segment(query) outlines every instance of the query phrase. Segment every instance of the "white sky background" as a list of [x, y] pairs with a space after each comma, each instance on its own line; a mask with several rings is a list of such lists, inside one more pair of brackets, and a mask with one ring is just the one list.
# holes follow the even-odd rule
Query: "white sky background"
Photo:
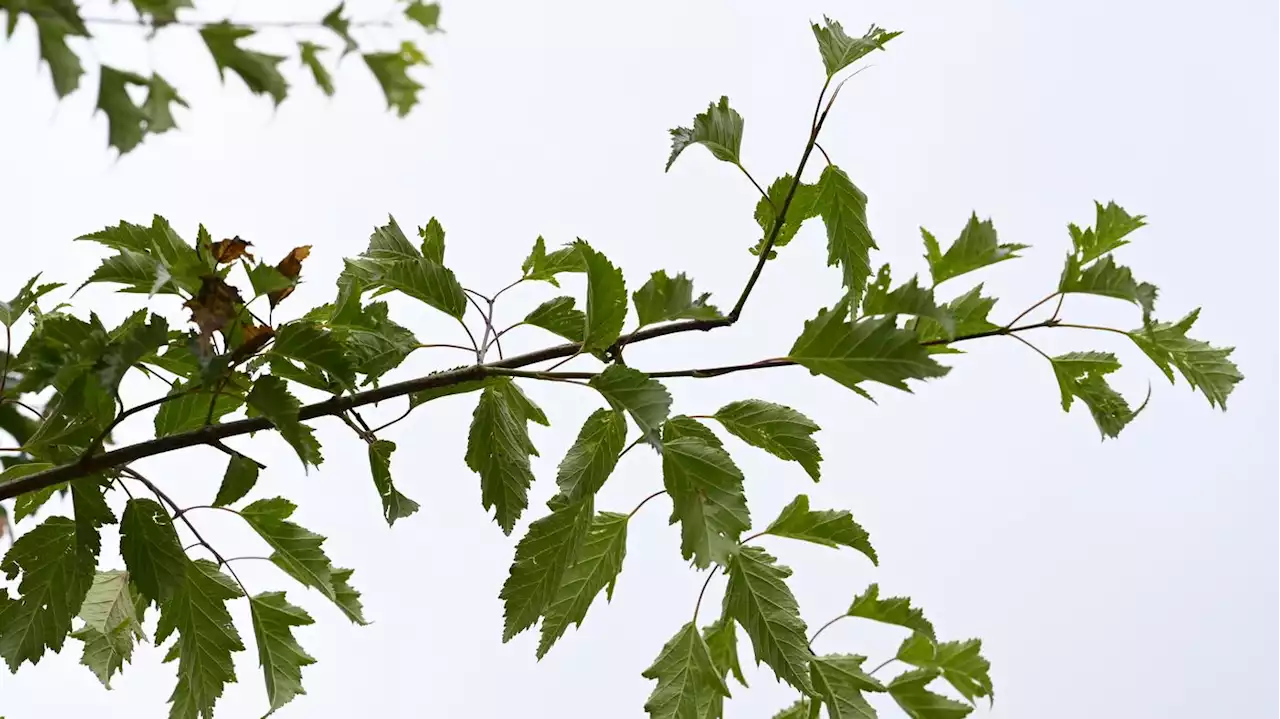
[[[694, 147], [664, 176], [667, 132], [725, 93], [746, 119], [743, 161], [763, 184], [795, 167], [823, 70], [807, 22], [828, 12], [855, 31], [873, 22], [907, 32], [843, 91], [822, 143], [870, 197], [870, 226], [899, 279], [924, 270], [919, 225], [951, 241], [973, 209], [993, 219], [1003, 241], [1031, 244], [1025, 258], [943, 286], [947, 297], [985, 280], [1003, 322], [1054, 288], [1068, 244], [1067, 222], [1092, 223], [1092, 200], [1114, 199], [1150, 221], [1119, 258], [1161, 289], [1159, 316], [1171, 320], [1203, 304], [1196, 336], [1231, 346], [1246, 378], [1222, 415], [1182, 384], [1173, 387], [1123, 338], [1044, 330], [1033, 339], [1048, 352], [1114, 348], [1127, 362], [1117, 385], [1135, 403], [1153, 386], [1152, 406], [1115, 441], [1103, 442], [1083, 406], [1064, 415], [1049, 366], [1013, 340], [973, 342], [950, 376], [907, 393], [877, 389], [878, 406], [800, 368], [669, 383], [677, 412], [708, 413], [730, 400], [757, 397], [793, 405], [822, 425], [823, 481], [814, 486], [798, 468], [730, 439], [759, 526], [801, 491], [818, 507], [851, 508], [881, 553], [880, 570], [853, 553], [763, 539], [796, 573], [791, 582], [811, 628], [842, 612], [869, 581], [917, 600], [945, 639], [982, 637], [997, 691], [991, 718], [1277, 716], [1277, 342], [1274, 330], [1277, 254], [1276, 3], [754, 2], [450, 2], [444, 4], [445, 35], [429, 39], [423, 103], [406, 121], [392, 117], [359, 59], [347, 58], [330, 101], [290, 62], [294, 93], [278, 111], [231, 78], [224, 89], [194, 31], [169, 29], [147, 50], [137, 29], [103, 28], [92, 53], [124, 69], [162, 71], [192, 103], [179, 132], [153, 139], [118, 162], [105, 146], [105, 118], [91, 118], [97, 76], [67, 102], [56, 103], [28, 24], [1, 46], [0, 296], [36, 273], [78, 285], [102, 254], [71, 239], [109, 224], [164, 214], [189, 241], [201, 222], [218, 238], [239, 234], [272, 262], [296, 244], [313, 244], [301, 289], [280, 309], [283, 320], [332, 298], [342, 256], [357, 254], [389, 211], [408, 229], [438, 216], [448, 233], [447, 261], [466, 285], [488, 292], [509, 283], [539, 233], [554, 245], [582, 236], [626, 270], [630, 289], [657, 268], [686, 271], [727, 310], [752, 267], [755, 191], [736, 170]], [[538, 664], [535, 631], [502, 645], [500, 590], [514, 545], [480, 509], [478, 479], [462, 463], [474, 395], [435, 402], [387, 433], [401, 445], [392, 467], [400, 487], [424, 508], [389, 531], [381, 518], [362, 443], [335, 420], [317, 422], [328, 460], [308, 477], [286, 444], [271, 436], [233, 442], [270, 465], [253, 496], [287, 495], [300, 504], [299, 522], [325, 535], [334, 561], [353, 568], [372, 626], [360, 629], [266, 563], [239, 563], [251, 590], [283, 589], [318, 620], [299, 639], [320, 662], [304, 671], [307, 691], [279, 716], [637, 716], [653, 684], [638, 675], [690, 614], [702, 577], [684, 566], [665, 501], [654, 501], [633, 520], [628, 555], [612, 606], [602, 602]], [[839, 296], [838, 271], [826, 267], [821, 223], [814, 222], [769, 266], [737, 328], [640, 344], [627, 351], [631, 365], [654, 370], [743, 362], [784, 354], [806, 319]], [[159, 649], [143, 649], [107, 694], [71, 650], [0, 678], [0, 713], [11, 719], [76, 716], [100, 706], [107, 716], [163, 716], [174, 678]], [[598, 398], [567, 386], [529, 384], [554, 426], [537, 430], [535, 509], [551, 494], [555, 467]], [[211, 500], [226, 461], [216, 450], [195, 449], [137, 465], [188, 504]], [[246, 607], [234, 608], [247, 642], [218, 716], [257, 716], [267, 707]], [[624, 512], [661, 485], [659, 461], [643, 447], [625, 457], [597, 505]], [[850, 619], [822, 635], [817, 651], [891, 655], [903, 633]], [[733, 717], [768, 718], [796, 694], [755, 669], [728, 709]], [[192, 514], [228, 555], [266, 552], [232, 516]], [[437, 313], [400, 297], [392, 310], [426, 342], [464, 339]], [[1066, 317], [1127, 327], [1140, 322], [1134, 307], [1071, 297]], [[327, 3], [228, 3], [235, 20], [324, 15]], [[138, 299], [85, 289], [75, 306], [118, 322]], [[515, 321], [555, 289], [531, 284], [499, 304], [501, 322]], [[466, 354], [440, 349], [418, 353], [397, 377], [465, 363]], [[531, 328], [507, 335], [508, 354], [557, 341]], [[122, 441], [149, 437], [149, 418], [125, 424]], [[724, 583], [715, 579], [702, 615], [714, 618]], [[351, 16], [379, 16], [383, 4], [353, 2]], [[155, 301], [174, 324], [186, 318], [171, 299]], [[155, 397], [159, 388], [135, 380], [135, 402]], [[396, 416], [403, 404], [391, 401], [374, 415]]]

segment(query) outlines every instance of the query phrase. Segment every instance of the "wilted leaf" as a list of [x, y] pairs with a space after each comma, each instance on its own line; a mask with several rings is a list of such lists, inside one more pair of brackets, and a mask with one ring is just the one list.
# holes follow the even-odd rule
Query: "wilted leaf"
[[274, 308], [293, 292], [302, 268], [302, 262], [310, 255], [311, 244], [294, 248], [275, 268], [277, 272], [291, 283], [288, 287], [267, 292], [270, 307]]
[[244, 303], [237, 289], [214, 273], [203, 277], [199, 292], [182, 306], [192, 311], [191, 321], [197, 325], [200, 355], [205, 358], [211, 358], [216, 352], [213, 342], [213, 333], [222, 331], [225, 335], [229, 325], [235, 320], [239, 319], [240, 310]]
[[216, 263], [229, 263], [243, 257], [251, 261], [254, 260], [254, 255], [247, 250], [253, 244], [237, 236], [215, 242], [209, 248]]

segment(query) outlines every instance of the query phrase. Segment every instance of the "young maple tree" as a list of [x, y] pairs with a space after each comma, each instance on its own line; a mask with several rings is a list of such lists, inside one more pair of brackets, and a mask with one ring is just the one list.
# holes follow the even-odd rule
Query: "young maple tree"
[[[297, 247], [277, 264], [262, 262], [239, 236], [215, 241], [202, 226], [190, 245], [160, 216], [146, 226], [126, 222], [83, 236], [114, 251], [85, 283], [115, 283], [138, 298], [139, 309], [113, 329], [64, 305], [41, 310], [39, 300], [59, 286], [32, 280], [0, 307], [7, 342], [0, 379], [0, 417], [15, 446], [5, 447], [0, 499], [17, 498], [12, 517], [22, 530], [0, 564], [8, 583], [0, 591], [0, 654], [13, 672], [78, 639], [82, 662], [107, 686], [143, 641], [170, 642], [165, 661], [177, 660], [170, 717], [210, 717], [251, 631], [272, 712], [303, 693], [302, 669], [313, 662], [293, 633], [314, 619], [286, 598], [287, 578], [328, 598], [352, 623], [366, 623], [351, 569], [333, 566], [320, 537], [290, 520], [296, 505], [270, 492], [251, 449], [226, 442], [271, 429], [287, 440], [305, 466], [319, 466], [323, 455], [308, 421], [335, 416], [367, 444], [371, 478], [389, 525], [418, 511], [391, 471], [396, 445], [378, 434], [437, 397], [470, 393], [477, 397], [464, 460], [479, 477], [483, 507], [509, 535], [526, 511], [532, 476], [529, 424], [549, 421], [520, 385], [540, 381], [583, 385], [598, 392], [601, 407], [586, 417], [555, 478], [558, 491], [520, 538], [501, 596], [505, 609], [503, 640], [538, 626], [540, 657], [583, 620], [601, 592], [609, 599], [624, 563], [629, 519], [649, 504], [668, 507], [685, 559], [710, 582], [728, 576], [719, 610], [691, 596], [689, 621], [674, 631], [643, 675], [655, 684], [644, 711], [657, 718], [721, 717], [732, 677], [743, 686], [738, 632], [745, 633], [753, 655], [798, 693], [778, 718], [876, 716], [864, 695], [884, 691], [912, 718], [962, 717], [994, 692], [980, 640], [947, 641], [906, 597], [886, 596], [872, 583], [838, 616], [811, 633], [786, 582], [792, 572], [754, 542], [765, 535], [852, 550], [877, 563], [869, 536], [848, 511], [813, 507], [803, 493], [767, 523], [751, 517], [741, 473], [718, 432], [796, 464], [816, 482], [821, 478], [816, 425], [797, 409], [746, 397], [705, 416], [671, 416], [666, 377], [708, 378], [799, 365], [866, 398], [876, 383], [898, 389], [947, 375], [946, 355], [977, 338], [1008, 337], [1042, 355], [1060, 388], [1062, 407], [1085, 406], [1105, 438], [1114, 437], [1141, 412], [1107, 383], [1121, 363], [1113, 353], [1085, 350], [1049, 357], [1032, 342], [1036, 332], [1070, 328], [1124, 334], [1173, 382], [1176, 372], [1218, 408], [1242, 378], [1226, 349], [1190, 337], [1199, 309], [1172, 323], [1156, 320], [1156, 289], [1113, 258], [1145, 222], [1114, 203], [1097, 204], [1093, 226], [1068, 225], [1070, 246], [1061, 275], [1039, 302], [1000, 320], [981, 284], [951, 290], [971, 273], [1017, 257], [1026, 246], [999, 242], [992, 222], [973, 215], [949, 244], [922, 232], [930, 278], [894, 282], [888, 265], [873, 271], [866, 196], [818, 143], [851, 66], [899, 35], [874, 26], [858, 37], [829, 19], [812, 27], [826, 74], [795, 171], [763, 187], [739, 161], [744, 119], [723, 97], [672, 133], [667, 169], [694, 144], [741, 171], [759, 189], [757, 260], [732, 306], [722, 311], [683, 274], [656, 272], [629, 296], [622, 271], [584, 240], [552, 249], [539, 237], [514, 282], [489, 294], [466, 288], [446, 265], [445, 231], [433, 217], [411, 240], [394, 219], [374, 230], [365, 252], [345, 262], [333, 301], [279, 324], [272, 317], [298, 281], [311, 248]], [[816, 313], [774, 357], [735, 365], [654, 371], [626, 363], [626, 348], [677, 333], [729, 329], [742, 317], [762, 272], [808, 220], [820, 219], [826, 230], [829, 263], [842, 273], [840, 298]], [[475, 363], [393, 383], [380, 381], [424, 344], [392, 318], [381, 294], [402, 292], [466, 327]], [[222, 480], [206, 506], [180, 506], [133, 462], [204, 444], [228, 455]], [[535, 326], [565, 340], [536, 351], [506, 357], [493, 308], [517, 283], [545, 282], [555, 287], [566, 273], [585, 274], [585, 299], [559, 295], [532, 309], [517, 326]], [[245, 587], [230, 561], [199, 534], [198, 517], [205, 511], [231, 512], [259, 534], [283, 574], [279, 587]], [[897, 625], [907, 634], [897, 653], [866, 669], [867, 656], [813, 652], [816, 635], [846, 616]], [[633, 508], [598, 508], [594, 497], [632, 450], [658, 452], [663, 469], [653, 494]], [[1066, 320], [1068, 294], [1112, 297], [1142, 310], [1132, 329], [1083, 325]], [[146, 410], [155, 410], [155, 439], [114, 447], [113, 430]], [[191, 327], [172, 328], [147, 306], [176, 296], [191, 312]], [[119, 396], [125, 374], [139, 373], [169, 387], [139, 401]], [[101, 527], [119, 522], [121, 566], [99, 567]], [[403, 397], [404, 415], [379, 427], [365, 421], [360, 408]], [[22, 524], [62, 491], [71, 501], [33, 527]], [[227, 606], [247, 600], [252, 627], [235, 627]], [[293, 384], [332, 394], [324, 401], [302, 405]], [[12, 328], [22, 320], [32, 327], [22, 347], [12, 347]], [[877, 675], [895, 659], [911, 668], [892, 678]], [[559, 369], [576, 359], [595, 362], [596, 370]]]

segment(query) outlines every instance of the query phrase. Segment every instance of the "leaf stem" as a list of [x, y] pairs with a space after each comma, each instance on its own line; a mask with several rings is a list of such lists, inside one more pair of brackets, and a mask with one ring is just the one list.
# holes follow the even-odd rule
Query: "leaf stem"
[[[1038, 308], [1052, 300], [1056, 297], [1062, 297], [1062, 292], [1055, 291], [1055, 292], [1043, 298], [1024, 310], [1004, 327], [1011, 328], [1019, 321]], [[1055, 310], [1054, 319], [1056, 319], [1057, 312]], [[1062, 306], [1060, 302], [1059, 307]]]
[[697, 618], [700, 610], [700, 606], [706, 591], [712, 578], [715, 576], [715, 569], [710, 569], [707, 578], [702, 586], [696, 601], [692, 620], [696, 627]]
[[666, 490], [662, 490], [645, 497], [628, 515], [628, 519], [635, 515], [643, 506], [651, 500], [657, 497], [667, 493]]
[[1128, 337], [1129, 333], [1123, 330], [1107, 327], [1094, 325], [1082, 324], [1055, 322], [1055, 326], [1066, 328], [1100, 331], [1118, 334]]
[[873, 669], [867, 674], [873, 675], [886, 666], [895, 661], [896, 661], [896, 657], [891, 657], [880, 664]]
[[830, 620], [823, 625], [808, 639], [808, 642], [811, 646], [816, 640], [825, 630], [850, 615], [846, 614], [841, 614]]
[[746, 176], [760, 193], [764, 200], [772, 206], [775, 205], [767, 193], [744, 166], [740, 162], [735, 164]]

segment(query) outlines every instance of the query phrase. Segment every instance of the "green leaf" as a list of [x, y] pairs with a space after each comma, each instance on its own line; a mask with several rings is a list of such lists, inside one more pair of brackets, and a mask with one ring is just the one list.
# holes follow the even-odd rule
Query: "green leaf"
[[592, 522], [594, 511], [594, 498], [589, 495], [579, 500], [559, 507], [550, 514], [531, 523], [526, 534], [517, 545], [514, 560], [499, 596], [504, 601], [504, 621], [503, 642], [508, 641], [522, 631], [534, 625], [558, 593], [567, 570], [582, 546]]
[[959, 719], [971, 713], [974, 707], [926, 690], [926, 686], [938, 676], [938, 671], [929, 669], [915, 669], [895, 677], [887, 687], [890, 694], [907, 715], [913, 719]]
[[863, 594], [856, 597], [847, 612], [848, 616], [863, 618], [904, 627], [923, 634], [931, 639], [935, 637], [933, 626], [924, 616], [920, 609], [911, 607], [911, 599], [904, 597], [890, 597], [883, 600], [879, 598], [879, 585], [874, 583], [867, 588]]
[[363, 256], [383, 262], [393, 262], [403, 260], [413, 260], [422, 259], [422, 255], [405, 234], [396, 221], [393, 216], [389, 216], [387, 225], [376, 227], [370, 238], [370, 243]]
[[1074, 255], [1069, 255], [1060, 282], [1059, 291], [1065, 293], [1081, 293], [1099, 295], [1128, 301], [1142, 308], [1145, 320], [1153, 313], [1158, 291], [1155, 286], [1145, 282], [1139, 283], [1133, 277], [1130, 269], [1116, 264], [1109, 254], [1082, 268], [1079, 259]]
[[799, 463], [814, 481], [819, 481], [821, 454], [811, 435], [820, 429], [814, 422], [794, 409], [765, 401], [753, 399], [733, 402], [721, 407], [714, 416], [728, 431], [750, 445], [763, 449], [777, 457]]
[[228, 465], [212, 506], [223, 507], [233, 504], [243, 498], [255, 485], [259, 475], [260, 467], [256, 462], [242, 455], [233, 455], [230, 459]]
[[[21, 494], [16, 498], [14, 510], [14, 522], [17, 523], [32, 515], [51, 498], [54, 492], [60, 488], [65, 488], [65, 483]], [[33, 474], [52, 468], [54, 464], [46, 462], [28, 462], [7, 467], [0, 474], [0, 485]]]
[[523, 279], [548, 282], [554, 286], [560, 287], [556, 276], [561, 273], [586, 272], [586, 265], [582, 256], [573, 245], [562, 247], [548, 254], [546, 250], [545, 240], [540, 236], [536, 241], [532, 251], [522, 264]]
[[357, 300], [351, 302], [327, 322], [343, 347], [356, 372], [365, 376], [364, 385], [375, 383], [384, 375], [401, 364], [420, 345], [413, 333], [390, 319], [388, 305], [384, 302], [375, 302], [363, 307]]
[[614, 469], [625, 444], [626, 436], [626, 420], [621, 412], [615, 410], [597, 409], [584, 423], [574, 443], [570, 448], [558, 468], [557, 479], [561, 497], [570, 502], [576, 502], [585, 497], [595, 496]]
[[756, 658], [770, 666], [779, 678], [804, 693], [813, 695], [814, 691], [809, 674], [809, 663], [813, 657], [806, 638], [806, 625], [800, 616], [797, 601], [785, 581], [792, 573], [789, 568], [777, 564], [776, 559], [760, 548], [748, 545], [743, 547], [729, 558], [727, 566], [729, 577], [724, 599], [725, 614], [741, 624], [751, 639]]
[[721, 318], [721, 313], [715, 306], [708, 304], [710, 293], [704, 293], [693, 299], [693, 283], [682, 273], [673, 278], [669, 277], [665, 271], [657, 271], [652, 274], [650, 278], [633, 296], [640, 326], [678, 319], [709, 320]]
[[974, 639], [936, 644], [926, 636], [914, 634], [903, 642], [896, 656], [898, 660], [917, 667], [940, 671], [943, 677], [961, 694], [972, 703], [979, 697], [988, 697], [993, 701], [993, 686], [989, 675], [990, 664], [981, 654], [981, 640]]
[[179, 9], [194, 7], [192, 0], [131, 0], [132, 4], [139, 14], [143, 16], [150, 16], [153, 24], [157, 26], [162, 26], [174, 22], [176, 18], [176, 14]]
[[741, 534], [751, 526], [743, 485], [743, 476], [728, 454], [718, 445], [696, 436], [673, 437], [668, 431], [663, 434], [663, 484], [673, 500], [671, 523], [681, 522], [683, 559], [692, 559], [697, 568], [705, 568], [713, 562], [723, 564], [736, 546]]
[[866, 381], [879, 382], [898, 389], [910, 391], [904, 380], [943, 377], [949, 370], [936, 362], [919, 342], [915, 332], [896, 327], [892, 319], [887, 317], [864, 319], [854, 323], [846, 322], [848, 302], [843, 301], [830, 310], [822, 309], [814, 319], [805, 323], [804, 330], [791, 349], [788, 357], [816, 374], [821, 374], [865, 395], [858, 383]]
[[424, 228], [420, 228], [419, 233], [422, 240], [421, 249], [423, 257], [440, 265], [444, 265], [445, 239], [445, 232], [442, 226], [436, 218], [432, 217]]
[[564, 574], [560, 585], [544, 611], [537, 657], [541, 659], [572, 624], [580, 627], [596, 596], [604, 589], [610, 600], [625, 557], [628, 515], [601, 511], [595, 516], [578, 552]]
[[355, 370], [345, 353], [342, 343], [327, 329], [317, 324], [303, 320], [299, 320], [284, 325], [277, 331], [270, 355], [283, 357], [324, 372], [331, 380], [350, 388], [355, 386]]
[[589, 381], [590, 385], [602, 394], [614, 409], [627, 411], [648, 442], [656, 448], [661, 446], [661, 426], [669, 414], [671, 397], [663, 385], [639, 371], [614, 363]]
[[322, 25], [337, 34], [345, 43], [344, 55], [358, 49], [358, 44], [350, 34], [350, 23], [348, 19], [341, 16], [346, 2], [342, 2], [322, 18]]
[[389, 526], [393, 526], [396, 520], [412, 515], [420, 508], [419, 504], [401, 493], [394, 486], [390, 472], [391, 454], [396, 450], [396, 443], [386, 440], [377, 440], [369, 445], [368, 452], [374, 485], [379, 494], [383, 508], [383, 514]]
[[154, 500], [141, 498], [128, 500], [121, 521], [120, 552], [133, 584], [143, 599], [162, 604], [170, 599], [183, 583], [189, 564], [168, 512]]
[[287, 500], [278, 497], [255, 501], [238, 512], [245, 520], [274, 550], [270, 560], [288, 574], [304, 585], [317, 590], [334, 602], [354, 623], [366, 625], [358, 599], [359, 595], [347, 583], [352, 571], [334, 568], [322, 548], [325, 538], [287, 520], [297, 507]]
[[147, 323], [141, 322], [146, 313], [140, 310], [115, 331], [115, 335], [110, 341], [95, 364], [99, 383], [110, 392], [115, 394], [125, 373], [145, 357], [166, 344], [168, 337], [168, 326], [164, 318], [153, 313]]
[[641, 674], [645, 679], [657, 680], [657, 685], [646, 702], [644, 709], [654, 719], [701, 719], [700, 707], [713, 697], [729, 698], [729, 692], [712, 659], [709, 648], [695, 625], [691, 622], [682, 627], [664, 646], [652, 665]]
[[738, 165], [744, 124], [743, 118], [734, 110], [730, 108], [728, 98], [722, 95], [718, 103], [711, 103], [706, 111], [695, 116], [692, 127], [679, 127], [669, 130], [672, 140], [672, 148], [666, 167], [667, 172], [679, 155], [688, 147], [695, 144], [700, 144], [706, 147], [717, 159]]
[[145, 86], [149, 85], [148, 80], [140, 75], [120, 70], [103, 64], [100, 69], [99, 90], [96, 109], [103, 111], [108, 121], [108, 136], [109, 146], [116, 148], [121, 154], [127, 153], [140, 144], [146, 131], [148, 119], [147, 113], [132, 100], [127, 91], [127, 85]]
[[273, 375], [262, 375], [255, 381], [252, 389], [246, 397], [246, 401], [252, 409], [268, 419], [286, 441], [294, 448], [306, 469], [311, 466], [318, 466], [323, 460], [311, 428], [301, 423], [298, 418], [300, 403], [287, 389], [285, 381]]
[[319, 52], [329, 49], [310, 41], [302, 41], [298, 43], [301, 63], [309, 69], [316, 84], [326, 96], [332, 96], [335, 90], [332, 77], [319, 58]]
[[1202, 392], [1212, 407], [1226, 408], [1226, 400], [1236, 385], [1244, 378], [1235, 364], [1229, 358], [1235, 348], [1215, 348], [1205, 342], [1187, 337], [1187, 333], [1198, 319], [1199, 308], [1175, 323], [1158, 323], [1127, 333], [1136, 345], [1160, 368], [1170, 381], [1175, 381], [1172, 368], [1176, 367], [1191, 387]]
[[41, 15], [33, 14], [32, 18], [36, 21], [40, 56], [49, 66], [55, 91], [59, 98], [65, 97], [78, 88], [80, 79], [84, 71], [77, 55], [69, 47], [66, 42], [67, 34], [58, 22], [44, 20]]
[[384, 92], [389, 109], [395, 109], [399, 117], [405, 117], [418, 102], [417, 92], [424, 87], [408, 75], [408, 71], [411, 67], [428, 64], [424, 55], [411, 42], [405, 41], [398, 52], [364, 53], [363, 57], [367, 65]]
[[801, 698], [791, 705], [775, 714], [772, 719], [809, 719], [813, 712], [820, 711], [817, 709], [813, 709], [811, 705], [812, 701], [808, 698]]
[[90, 668], [108, 690], [112, 675], [122, 670], [124, 663], [130, 660], [136, 639], [147, 638], [141, 627], [136, 606], [137, 600], [130, 588], [128, 572], [115, 570], [97, 573], [81, 607], [80, 617], [86, 624], [71, 635], [85, 643], [81, 663]]
[[824, 25], [813, 24], [812, 29], [817, 41], [827, 75], [830, 78], [847, 66], [876, 50], [883, 50], [886, 43], [900, 35], [900, 31], [887, 31], [874, 25], [860, 38], [851, 37], [843, 29], [841, 24], [824, 16]]
[[1126, 400], [1107, 384], [1103, 376], [1121, 367], [1113, 354], [1097, 352], [1078, 352], [1055, 357], [1051, 361], [1062, 395], [1063, 410], [1070, 410], [1072, 397], [1078, 397], [1086, 404], [1104, 438], [1117, 436], [1124, 426], [1133, 420], [1142, 409], [1131, 410]]
[[35, 284], [40, 275], [38, 274], [29, 280], [13, 299], [7, 302], [0, 300], [0, 324], [11, 327], [33, 306], [40, 297], [55, 289], [61, 287], [63, 283], [47, 283], [36, 287]]
[[386, 265], [386, 271], [382, 279], [387, 286], [400, 291], [425, 303], [455, 318], [461, 319], [466, 309], [465, 295], [453, 272], [445, 267], [424, 258], [398, 261]]
[[999, 327], [988, 320], [988, 316], [996, 301], [994, 298], [982, 297], [981, 292], [984, 286], [980, 284], [974, 288], [942, 306], [942, 310], [954, 319], [954, 334], [948, 334], [945, 327], [928, 317], [918, 318], [914, 325], [921, 343], [938, 342], [957, 336], [968, 336], [994, 330]]
[[288, 84], [277, 67], [284, 57], [246, 50], [236, 43], [253, 35], [255, 31], [251, 28], [233, 25], [226, 21], [202, 27], [200, 33], [218, 69], [220, 78], [225, 79], [225, 71], [230, 70], [239, 76], [252, 93], [270, 95], [277, 106], [284, 100], [288, 90]]
[[890, 291], [891, 276], [889, 265], [885, 264], [879, 270], [876, 281], [868, 288], [862, 304], [864, 316], [885, 315], [891, 316], [909, 315], [919, 318], [927, 318], [942, 329], [947, 338], [953, 338], [955, 334], [955, 319], [945, 306], [940, 306], [935, 302], [933, 290], [919, 287], [917, 275], [913, 277], [907, 282]]
[[527, 421], [540, 421], [537, 416], [531, 417], [528, 410], [529, 403], [514, 383], [508, 379], [486, 387], [474, 412], [465, 456], [467, 465], [481, 476], [482, 504], [486, 510], [494, 509], [496, 521], [506, 534], [510, 534], [516, 522], [528, 504], [527, 491], [533, 480], [529, 457], [539, 455], [528, 435]]
[[723, 442], [706, 425], [695, 419], [684, 415], [678, 415], [672, 417], [665, 422], [662, 428], [664, 442], [685, 437], [692, 437], [705, 442], [714, 447], [723, 449]]
[[853, 520], [851, 513], [841, 510], [810, 510], [808, 496], [801, 494], [782, 510], [777, 518], [764, 530], [767, 534], [812, 542], [834, 548], [845, 546], [856, 550], [867, 556], [874, 564], [878, 564], [878, 558], [865, 530]]
[[[240, 408], [244, 401], [240, 394], [224, 389], [214, 396], [198, 383], [193, 387], [192, 383], [178, 383], [173, 386], [168, 394], [171, 398], [161, 405], [153, 422], [157, 438], [194, 430], [205, 426], [207, 420], [215, 425], [226, 415]], [[210, 406], [214, 409], [210, 415]]]
[[[776, 249], [789, 244], [805, 221], [818, 216], [818, 185], [800, 183], [787, 208], [785, 223], [780, 229], [770, 252], [770, 260], [774, 255]], [[750, 250], [753, 255], [759, 255], [772, 231], [779, 212], [784, 205], [794, 179], [789, 173], [776, 179], [768, 188], [767, 197], [758, 201], [754, 215], [763, 234], [757, 245]]]
[[178, 105], [182, 107], [189, 107], [188, 103], [178, 94], [176, 89], [163, 78], [156, 74], [152, 74], [148, 86], [148, 94], [142, 106], [143, 111], [147, 116], [147, 133], [158, 134], [178, 128], [172, 113], [172, 105]]
[[263, 669], [268, 698], [272, 713], [299, 695], [306, 693], [301, 684], [301, 670], [303, 666], [314, 664], [316, 660], [306, 653], [297, 642], [293, 634], [293, 627], [312, 625], [314, 621], [304, 610], [288, 603], [283, 592], [264, 592], [250, 598], [250, 613], [257, 645], [260, 665]]
[[921, 228], [926, 248], [926, 255], [934, 285], [938, 285], [947, 280], [987, 266], [1018, 257], [1017, 253], [1028, 245], [998, 243], [997, 234], [990, 219], [979, 221], [975, 211], [958, 237], [944, 254], [936, 238], [925, 229]]
[[621, 270], [616, 267], [602, 254], [594, 250], [585, 242], [579, 240], [574, 243], [586, 267], [587, 281], [586, 323], [582, 351], [603, 350], [614, 344], [620, 334], [627, 313], [625, 284]]
[[221, 572], [213, 562], [198, 558], [190, 563], [176, 592], [160, 606], [160, 616], [156, 631], [156, 643], [161, 643], [176, 631], [179, 635], [170, 653], [178, 657], [178, 682], [171, 696], [170, 719], [213, 719], [214, 706], [226, 684], [236, 682], [232, 653], [245, 649], [226, 606], [226, 601], [244, 596], [233, 580]]
[[713, 661], [719, 672], [721, 677], [727, 681], [727, 676], [731, 673], [742, 687], [748, 686], [740, 664], [737, 641], [736, 622], [726, 617], [722, 617], [715, 622], [703, 629], [703, 635], [711, 654]]
[[586, 323], [586, 315], [575, 307], [575, 300], [571, 297], [562, 296], [551, 299], [538, 306], [525, 317], [523, 323], [547, 330], [572, 342], [579, 343], [583, 342]]
[[855, 303], [861, 297], [871, 273], [869, 252], [877, 247], [868, 227], [866, 213], [867, 197], [840, 168], [830, 164], [824, 169], [817, 185], [816, 206], [826, 228], [828, 240], [828, 266], [841, 266], [843, 286], [847, 289]]
[[471, 380], [419, 391], [410, 395], [410, 409], [425, 403], [442, 397], [468, 393], [481, 390], [508, 381], [504, 378], [488, 376], [477, 380]]
[[866, 657], [846, 654], [842, 655], [828, 655], [814, 658], [810, 665], [811, 680], [828, 710], [828, 716], [832, 719], [875, 719], [876, 713], [863, 696], [864, 691], [882, 692], [886, 690], [881, 683], [861, 669]]
[[424, 3], [419, 0], [411, 0], [404, 10], [405, 17], [417, 23], [428, 33], [441, 32], [438, 26], [441, 9], [438, 3]]
[[1081, 263], [1086, 263], [1130, 243], [1124, 237], [1146, 224], [1144, 215], [1130, 215], [1112, 200], [1105, 207], [1095, 200], [1096, 216], [1095, 226], [1081, 230], [1076, 224], [1070, 224], [1069, 229], [1075, 251]]
[[17, 539], [0, 562], [0, 569], [11, 582], [22, 575], [18, 590], [21, 596], [0, 605], [0, 653], [13, 673], [25, 660], [36, 664], [48, 648], [59, 653], [93, 580], [96, 557], [82, 546], [83, 539], [78, 535], [76, 522], [65, 517], [53, 516]]
[[[125, 250], [114, 256], [105, 259], [90, 277], [80, 287], [97, 282], [121, 284], [126, 286], [120, 292], [149, 294], [177, 294], [179, 289], [171, 280], [171, 274], [162, 263], [145, 254]], [[122, 153], [129, 150], [121, 148]]]

